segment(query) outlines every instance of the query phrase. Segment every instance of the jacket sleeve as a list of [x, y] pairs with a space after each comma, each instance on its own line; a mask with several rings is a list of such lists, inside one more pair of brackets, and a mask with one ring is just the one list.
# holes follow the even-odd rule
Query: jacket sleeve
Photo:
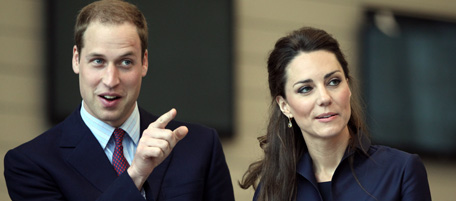
[[209, 171], [205, 188], [205, 200], [212, 201], [210, 200], [227, 201], [234, 201], [234, 196], [232, 183], [230, 173], [226, 162], [225, 157], [217, 132], [212, 128], [213, 136], [213, 145]]
[[97, 200], [98, 201], [110, 201], [115, 200], [136, 201], [145, 201], [146, 199], [141, 194], [141, 193], [136, 187], [130, 176], [128, 174], [126, 170], [125, 172], [120, 175], [110, 186]]
[[40, 167], [24, 154], [22, 154], [17, 150], [14, 149], [7, 152], [4, 159], [4, 175], [6, 182], [9, 195], [12, 200], [65, 200], [57, 185], [46, 171], [46, 170]]
[[431, 201], [431, 196], [428, 181], [427, 175], [424, 164], [421, 160], [418, 155], [412, 155], [408, 160], [404, 169], [404, 176], [402, 184], [402, 201]]

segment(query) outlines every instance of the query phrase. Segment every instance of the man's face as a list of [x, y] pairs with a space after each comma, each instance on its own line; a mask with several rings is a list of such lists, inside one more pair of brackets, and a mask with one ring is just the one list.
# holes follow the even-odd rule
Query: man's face
[[141, 43], [135, 26], [130, 23], [124, 23], [120, 25], [102, 24], [98, 22], [93, 22], [88, 26], [83, 38], [85, 46], [78, 51], [75, 45], [73, 49], [73, 69], [75, 73], [79, 75], [80, 92], [83, 99], [85, 109], [93, 116], [115, 127], [122, 125], [135, 108], [136, 101], [139, 95], [142, 78], [146, 75], [148, 67], [147, 51], [141, 56]]

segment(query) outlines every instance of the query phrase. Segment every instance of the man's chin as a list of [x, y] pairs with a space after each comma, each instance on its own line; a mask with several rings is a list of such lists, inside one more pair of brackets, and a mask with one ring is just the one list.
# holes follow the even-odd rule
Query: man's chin
[[[124, 116], [118, 111], [105, 111], [97, 118], [100, 120], [114, 127], [118, 127], [119, 126], [123, 123], [122, 117]], [[119, 123], [120, 125], [118, 125]]]

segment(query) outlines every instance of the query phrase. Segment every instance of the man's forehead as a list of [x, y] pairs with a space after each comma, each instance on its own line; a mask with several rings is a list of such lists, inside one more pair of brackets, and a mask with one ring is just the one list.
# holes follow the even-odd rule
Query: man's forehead
[[[119, 24], [113, 23], [103, 22], [99, 20], [93, 20], [87, 27], [82, 37], [82, 46], [79, 50], [80, 55], [81, 54], [85, 53], [86, 56], [93, 53], [96, 54], [100, 54], [104, 51], [95, 50], [102, 46], [102, 43], [111, 45], [112, 48], [117, 48], [122, 47], [126, 49], [130, 49], [129, 52], [138, 52], [138, 54], [141, 54], [141, 40], [139, 34], [135, 25], [127, 21], [123, 23]], [[122, 27], [122, 28], [118, 30], [115, 28], [119, 28]]]

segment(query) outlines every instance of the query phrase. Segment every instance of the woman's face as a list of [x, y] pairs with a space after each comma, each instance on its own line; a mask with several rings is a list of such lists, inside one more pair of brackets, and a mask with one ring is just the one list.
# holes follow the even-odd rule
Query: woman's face
[[345, 130], [351, 114], [350, 103], [351, 92], [349, 87], [347, 78], [344, 75], [343, 69], [333, 53], [323, 50], [319, 50], [308, 53], [300, 52], [290, 63], [286, 69], [285, 98], [281, 96], [276, 97], [277, 102], [284, 115], [294, 119], [301, 130], [305, 139], [312, 138], [329, 138], [337, 136]]

